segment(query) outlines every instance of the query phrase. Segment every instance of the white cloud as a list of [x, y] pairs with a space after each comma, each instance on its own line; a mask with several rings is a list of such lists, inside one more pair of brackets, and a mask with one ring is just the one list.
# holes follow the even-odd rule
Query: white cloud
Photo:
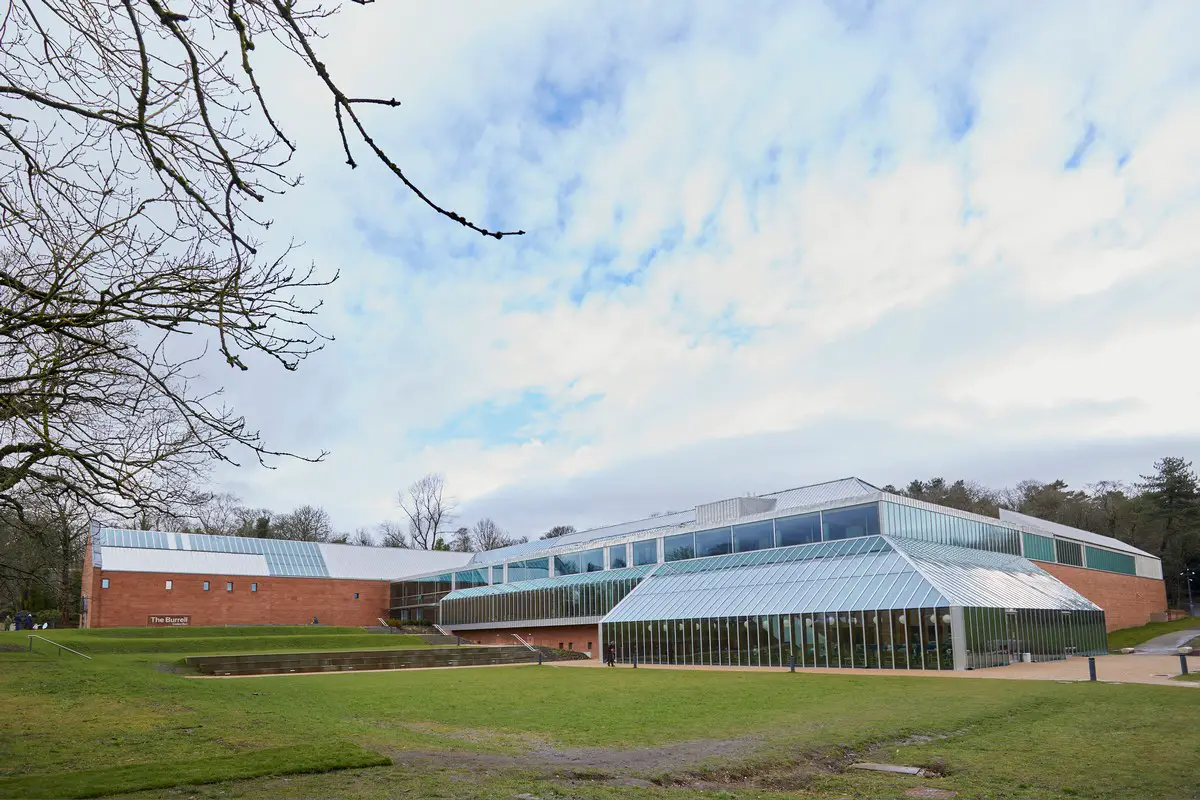
[[[459, 496], [485, 514], [491, 496], [518, 497], [521, 487], [556, 485], [582, 505], [593, 475], [638, 474], [638, 493], [709, 484], [702, 456], [649, 476], [636, 466], [680, 452], [730, 453], [746, 483], [782, 475], [763, 434], [816, 442], [805, 432], [856, 421], [899, 447], [905, 431], [954, 431], [941, 462], [971, 466], [1000, 446], [1041, 452], [1046, 436], [1068, 433], [1076, 441], [1193, 435], [1194, 384], [1186, 373], [1140, 353], [1196, 349], [1200, 330], [1178, 322], [1178, 293], [1200, 290], [1197, 279], [1178, 277], [1174, 297], [1153, 290], [1199, 256], [1193, 231], [1200, 229], [1197, 57], [1189, 37], [1200, 11], [1183, 3], [1138, 9], [1107, 5], [1080, 16], [1070, 4], [1032, 8], [929, 5], [878, 10], [851, 25], [822, 7], [785, 5], [753, 10], [656, 4], [637, 17], [606, 3], [347, 7], [322, 46], [325, 60], [357, 90], [399, 97], [405, 105], [371, 114], [386, 144], [435, 199], [491, 225], [526, 228], [525, 240], [484, 241], [429, 212], [368, 163], [349, 173], [325, 107], [279, 70], [269, 76], [288, 96], [287, 121], [300, 131], [306, 186], [288, 197], [278, 233], [306, 239], [308, 256], [344, 271], [321, 319], [339, 340], [294, 377], [259, 371], [230, 387], [232, 397], [282, 446], [333, 450], [328, 463], [229, 476], [250, 501], [278, 506], [321, 501], [346, 528], [391, 516], [394, 491], [428, 470], [442, 470]], [[928, 467], [919, 457], [882, 453], [867, 440], [840, 447], [858, 466], [820, 448], [797, 454], [793, 482], [832, 477], [846, 469], [883, 480], [874, 470]], [[438, 439], [446, 421], [518, 403], [531, 392], [548, 399], [545, 413], [499, 415], [485, 437]], [[1116, 381], [1113, 364], [1148, 371], [1137, 380]], [[1113, 301], [1119, 321], [1087, 310]], [[615, 502], [610, 519], [644, 511]], [[538, 515], [517, 505], [510, 526]], [[1074, 170], [1063, 167], [1093, 130]]]

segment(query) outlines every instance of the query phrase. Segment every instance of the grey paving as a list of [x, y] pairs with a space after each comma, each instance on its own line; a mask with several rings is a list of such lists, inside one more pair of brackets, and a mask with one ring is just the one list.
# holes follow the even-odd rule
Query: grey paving
[[1156, 637], [1135, 648], [1135, 653], [1142, 654], [1171, 654], [1176, 653], [1178, 648], [1186, 644], [1195, 638], [1200, 637], [1200, 626]]

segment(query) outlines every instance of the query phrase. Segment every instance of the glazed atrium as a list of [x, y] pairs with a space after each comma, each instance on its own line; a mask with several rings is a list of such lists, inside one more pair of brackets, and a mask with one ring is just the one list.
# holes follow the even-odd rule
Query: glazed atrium
[[596, 657], [612, 644], [621, 663], [906, 669], [972, 669], [1106, 652], [1106, 613], [1132, 591], [1151, 598], [1151, 612], [1162, 585], [1159, 559], [1117, 540], [1004, 510], [996, 519], [911, 500], [851, 478], [762, 496], [734, 498], [632, 522], [475, 554], [467, 565], [453, 571], [409, 577], [391, 583], [391, 617], [430, 620], [466, 638], [486, 643], [518, 640], [582, 650]]

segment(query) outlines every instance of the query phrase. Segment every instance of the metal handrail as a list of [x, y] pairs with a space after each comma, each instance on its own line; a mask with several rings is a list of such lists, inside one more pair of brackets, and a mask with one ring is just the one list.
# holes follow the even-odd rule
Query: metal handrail
[[29, 643], [29, 651], [33, 653], [33, 640], [36, 639], [49, 643], [61, 649], [90, 660], [92, 660], [92, 657], [53, 641], [37, 635], [28, 635]]
[[531, 651], [537, 651], [537, 648], [530, 644], [517, 634], [513, 633], [512, 636], [521, 644]]

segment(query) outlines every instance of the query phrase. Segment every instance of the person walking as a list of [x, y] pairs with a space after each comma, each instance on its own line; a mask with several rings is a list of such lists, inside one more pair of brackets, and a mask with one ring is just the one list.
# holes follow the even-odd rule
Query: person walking
[[611, 667], [615, 667], [616, 653], [616, 649], [614, 644], [610, 643], [607, 649], [606, 658], [607, 666]]

